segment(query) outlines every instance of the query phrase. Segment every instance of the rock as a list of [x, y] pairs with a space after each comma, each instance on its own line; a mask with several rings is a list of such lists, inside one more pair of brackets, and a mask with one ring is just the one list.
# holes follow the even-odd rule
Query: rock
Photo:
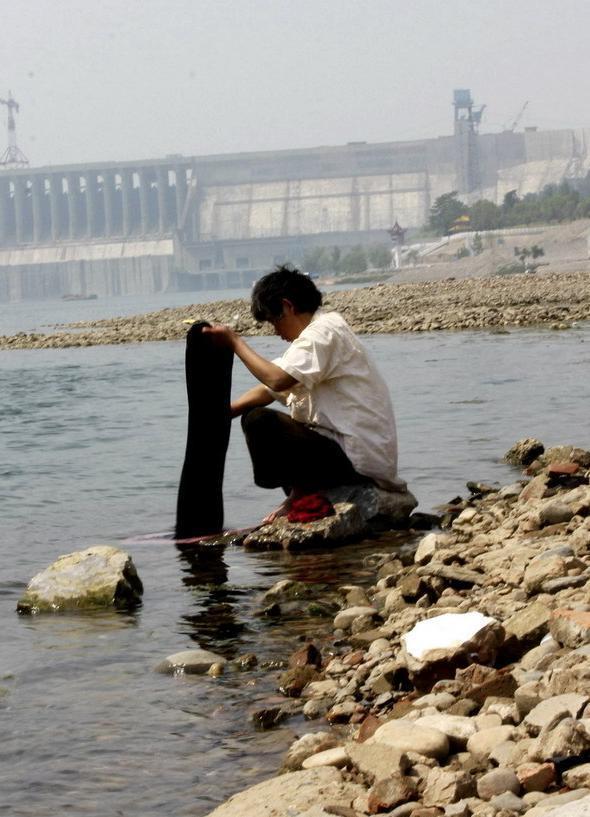
[[288, 697], [296, 698], [300, 696], [304, 688], [310, 683], [318, 680], [321, 676], [313, 666], [295, 666], [281, 675], [278, 685], [278, 690], [284, 695]]
[[467, 743], [467, 750], [476, 757], [483, 758], [487, 758], [494, 748], [500, 744], [513, 739], [516, 733], [514, 727], [507, 725], [502, 725], [483, 730], [470, 737]]
[[333, 748], [337, 745], [338, 741], [337, 737], [331, 733], [325, 732], [307, 733], [294, 742], [289, 748], [283, 761], [283, 769], [289, 771], [295, 771], [300, 769], [304, 760], [317, 753]]
[[130, 556], [117, 548], [104, 545], [96, 545], [83, 550], [61, 556], [47, 568], [32, 578], [17, 605], [18, 613], [34, 614], [44, 612], [74, 611], [108, 607], [133, 608], [141, 602], [143, 587]]
[[224, 657], [200, 648], [186, 650], [170, 655], [155, 667], [155, 671], [170, 674], [206, 674], [212, 666], [216, 664], [225, 665], [227, 660]]
[[409, 801], [406, 803], [398, 806], [388, 813], [388, 817], [409, 817], [412, 813], [420, 804], [416, 801]]
[[515, 613], [503, 623], [506, 634], [506, 641], [509, 642], [510, 638], [514, 638], [517, 642], [522, 643], [538, 642], [547, 631], [550, 618], [551, 612], [547, 606], [541, 602], [537, 600], [528, 605], [521, 610]]
[[476, 612], [468, 613], [447, 613], [418, 622], [409, 632], [402, 636], [400, 658], [408, 669], [415, 682], [420, 683], [420, 676], [435, 675], [439, 677], [452, 677], [455, 668], [468, 654], [471, 660], [492, 661], [504, 637], [504, 630], [496, 620]]
[[554, 758], [561, 757], [578, 757], [590, 749], [590, 735], [581, 722], [573, 719], [564, 719], [552, 730], [547, 733], [542, 733], [536, 738], [529, 751], [529, 759], [538, 762], [550, 761]]
[[421, 566], [416, 569], [417, 574], [421, 576], [428, 576], [437, 577], [445, 580], [453, 586], [468, 587], [475, 585], [483, 585], [486, 577], [482, 574], [470, 569], [455, 565], [447, 565], [437, 562]]
[[480, 798], [487, 801], [505, 792], [511, 792], [517, 795], [520, 791], [520, 783], [514, 771], [508, 768], [497, 768], [480, 777], [477, 782], [477, 793]]
[[394, 493], [368, 485], [340, 486], [323, 492], [334, 506], [335, 514], [326, 518], [307, 523], [290, 523], [286, 517], [280, 517], [271, 524], [261, 526], [246, 536], [243, 543], [246, 549], [274, 549], [297, 550], [329, 544], [337, 544], [356, 539], [374, 530], [393, 529], [404, 525], [418, 502], [406, 488]]
[[565, 718], [578, 718], [590, 699], [586, 696], [570, 693], [552, 697], [540, 702], [524, 717], [524, 723], [530, 735], [537, 736], [542, 729], [551, 730], [557, 723]]
[[332, 701], [328, 698], [324, 698], [322, 699], [311, 699], [306, 702], [302, 710], [305, 717], [310, 720], [316, 719], [325, 715], [331, 707]]
[[375, 814], [382, 811], [388, 811], [400, 804], [414, 800], [417, 790], [417, 785], [413, 778], [405, 777], [399, 772], [395, 772], [387, 778], [379, 781], [373, 786], [369, 793], [368, 802], [368, 810], [370, 814]]
[[321, 699], [332, 697], [338, 692], [338, 685], [336, 681], [332, 679], [327, 679], [320, 681], [312, 681], [305, 687], [302, 693], [302, 697], [306, 698]]
[[368, 744], [381, 743], [390, 746], [402, 752], [413, 752], [433, 758], [445, 758], [449, 752], [449, 743], [446, 735], [435, 729], [418, 726], [411, 722], [400, 720], [393, 720], [385, 723], [377, 729], [372, 737], [367, 740]]
[[547, 557], [539, 556], [532, 560], [526, 569], [524, 575], [524, 587], [529, 594], [539, 592], [545, 582], [552, 579], [561, 578], [566, 575], [568, 567], [566, 559], [557, 554]]
[[334, 627], [337, 629], [348, 630], [355, 619], [361, 616], [368, 616], [372, 618], [376, 617], [378, 614], [375, 608], [368, 606], [355, 606], [340, 611], [336, 616], [334, 620]]
[[540, 520], [542, 525], [550, 525], [570, 522], [569, 521], [574, 515], [574, 511], [566, 504], [558, 500], [548, 502], [540, 509]]
[[453, 748], [458, 748], [463, 749], [466, 745], [470, 737], [476, 733], [476, 726], [472, 718], [446, 714], [439, 714], [423, 716], [415, 722], [418, 726], [423, 726], [436, 729], [447, 736]]
[[240, 671], [245, 671], [253, 668], [258, 665], [258, 661], [257, 656], [253, 653], [246, 653], [246, 654], [239, 656], [234, 662], [235, 667]]
[[542, 792], [549, 788], [556, 781], [556, 771], [553, 763], [525, 763], [517, 766], [516, 770], [516, 774], [522, 787], [525, 792]]
[[348, 807], [354, 799], [364, 793], [364, 789], [359, 785], [343, 781], [339, 770], [333, 767], [321, 768], [292, 772], [262, 782], [236, 794], [227, 801], [209, 813], [208, 817], [291, 817], [295, 814], [304, 812], [313, 806]]
[[338, 746], [318, 752], [309, 756], [302, 763], [302, 768], [307, 769], [331, 766], [338, 768], [346, 766], [348, 762], [348, 756], [344, 747]]
[[289, 657], [289, 667], [293, 668], [307, 666], [312, 666], [318, 669], [321, 667], [322, 661], [322, 657], [320, 651], [311, 643], [309, 643], [299, 649]]
[[482, 705], [488, 697], [509, 697], [515, 694], [517, 683], [514, 677], [507, 667], [497, 671], [495, 668], [485, 668], [489, 670], [487, 677], [479, 682], [467, 687], [464, 692], [466, 698]]
[[348, 723], [354, 715], [362, 713], [364, 710], [362, 706], [351, 700], [345, 700], [344, 702], [336, 704], [330, 708], [325, 717], [328, 722], [332, 724], [339, 723]]
[[563, 781], [570, 789], [574, 789], [586, 787], [590, 789], [590, 763], [584, 763], [573, 768], [563, 773], [562, 777]]
[[462, 800], [458, 802], [446, 805], [444, 813], [446, 817], [471, 817], [472, 812], [466, 800]]
[[520, 814], [526, 811], [526, 805], [520, 797], [510, 791], [508, 791], [491, 798], [490, 802], [496, 811], [510, 814]]
[[449, 804], [473, 794], [473, 782], [469, 774], [463, 771], [455, 771], [434, 767], [428, 773], [424, 790], [422, 794], [422, 801], [425, 806], [441, 806]]
[[540, 703], [544, 694], [544, 690], [538, 681], [530, 681], [517, 688], [514, 693], [514, 699], [520, 716], [524, 716]]
[[274, 728], [299, 711], [299, 706], [294, 702], [290, 702], [281, 705], [264, 707], [254, 710], [251, 715], [251, 719], [256, 730], [268, 730]]
[[439, 547], [437, 534], [431, 533], [421, 539], [414, 554], [414, 560], [415, 564], [423, 565], [431, 561], [436, 552]]
[[406, 772], [409, 767], [409, 761], [407, 756], [404, 752], [382, 744], [348, 742], [345, 746], [350, 763], [364, 775], [370, 783], [389, 777], [394, 772]]
[[574, 648], [590, 643], [590, 612], [585, 612], [561, 608], [553, 611], [551, 617], [549, 628], [554, 639], [562, 645]]
[[537, 806], [527, 811], [527, 817], [590, 817], [590, 797], [587, 789], [579, 789], [579, 790], [553, 795], [545, 799]]
[[516, 442], [504, 455], [504, 460], [509, 463], [516, 466], [527, 466], [543, 453], [545, 450], [543, 443], [534, 438], [525, 438]]

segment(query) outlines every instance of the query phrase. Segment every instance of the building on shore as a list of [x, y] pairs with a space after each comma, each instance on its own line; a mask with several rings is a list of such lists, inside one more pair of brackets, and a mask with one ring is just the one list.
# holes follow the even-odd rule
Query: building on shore
[[102, 295], [149, 293], [177, 289], [206, 289], [248, 286], [274, 264], [300, 257], [308, 247], [388, 242], [387, 232], [396, 221], [408, 230], [425, 224], [431, 205], [438, 196], [456, 190], [466, 203], [485, 197], [499, 204], [511, 189], [522, 195], [566, 179], [584, 179], [590, 169], [590, 129], [505, 131], [493, 134], [478, 133], [482, 109], [475, 109], [469, 90], [459, 90], [454, 95], [454, 133], [450, 136], [403, 142], [369, 143], [357, 142], [339, 146], [189, 157], [171, 155], [157, 160], [0, 169], [0, 301], [93, 294]]

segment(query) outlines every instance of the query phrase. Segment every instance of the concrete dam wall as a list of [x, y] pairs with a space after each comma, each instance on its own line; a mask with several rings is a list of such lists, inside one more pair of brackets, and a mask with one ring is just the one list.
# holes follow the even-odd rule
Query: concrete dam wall
[[406, 229], [424, 225], [434, 199], [455, 189], [468, 203], [483, 197], [500, 204], [507, 191], [516, 190], [519, 195], [540, 191], [546, 184], [585, 177], [590, 169], [589, 130], [530, 131], [480, 135], [458, 119], [453, 136], [407, 142], [363, 143], [295, 150], [191, 157], [173, 156], [161, 160], [90, 164], [0, 171], [0, 301], [78, 294], [148, 293], [181, 287], [196, 289], [247, 285], [275, 263], [301, 257], [306, 248], [315, 245], [352, 245], [358, 243], [389, 243], [387, 232], [396, 221]]

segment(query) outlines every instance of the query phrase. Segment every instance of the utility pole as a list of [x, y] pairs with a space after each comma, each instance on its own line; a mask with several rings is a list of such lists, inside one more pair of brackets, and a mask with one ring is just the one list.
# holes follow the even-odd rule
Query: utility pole
[[29, 166], [29, 160], [16, 144], [16, 132], [15, 113], [19, 113], [19, 105], [13, 97], [9, 90], [8, 99], [0, 99], [0, 104], [7, 107], [7, 120], [8, 146], [4, 153], [0, 156], [0, 168], [14, 168]]

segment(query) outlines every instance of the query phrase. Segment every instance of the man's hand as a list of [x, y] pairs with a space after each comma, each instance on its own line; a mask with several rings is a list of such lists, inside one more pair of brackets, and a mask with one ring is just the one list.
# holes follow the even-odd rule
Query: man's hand
[[237, 333], [230, 327], [226, 325], [215, 324], [209, 327], [203, 327], [202, 332], [209, 335], [215, 344], [215, 345], [231, 349], [235, 351], [236, 344], [239, 337]]

